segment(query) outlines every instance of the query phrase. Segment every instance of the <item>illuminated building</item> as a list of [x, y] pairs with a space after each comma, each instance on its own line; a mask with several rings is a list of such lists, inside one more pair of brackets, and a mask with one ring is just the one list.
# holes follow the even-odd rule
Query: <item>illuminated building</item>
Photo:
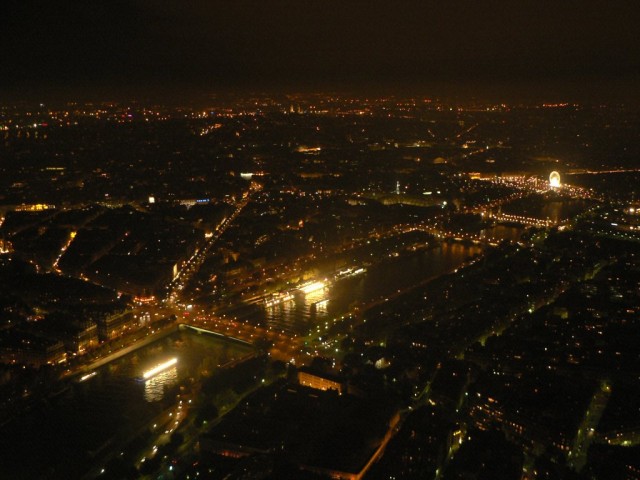
[[13, 250], [11, 242], [10, 242], [6, 240], [0, 239], [0, 254], [2, 254], [11, 253]]
[[56, 207], [55, 205], [45, 204], [23, 204], [16, 207], [14, 211], [20, 212], [24, 211], [25, 212], [32, 212], [48, 210], [55, 209]]
[[64, 345], [62, 341], [50, 339], [25, 332], [12, 332], [12, 335], [0, 339], [0, 363], [29, 365], [37, 368], [47, 364], [52, 365], [65, 362], [67, 357]]
[[321, 374], [301, 366], [298, 372], [298, 380], [301, 385], [316, 389], [325, 391], [330, 390], [334, 390], [340, 393], [343, 393], [343, 388], [339, 378], [332, 375]]
[[132, 315], [124, 315], [116, 314], [97, 318], [96, 320], [98, 331], [98, 336], [101, 341], [104, 341], [119, 337], [121, 335], [136, 324]]
[[84, 354], [92, 348], [98, 345], [98, 335], [96, 323], [88, 319], [71, 319], [63, 317], [48, 317], [38, 323], [39, 332], [43, 334], [48, 338], [58, 340], [62, 342], [67, 352], [74, 355]]
[[530, 451], [538, 451], [552, 445], [556, 450], [565, 454], [569, 452], [574, 432], [565, 430], [559, 425], [549, 425], [535, 417], [511, 411], [505, 407], [504, 402], [488, 396], [482, 396], [478, 393], [478, 398], [471, 410], [471, 418], [476, 428], [483, 430], [489, 430], [496, 427], [500, 428], [510, 440]]

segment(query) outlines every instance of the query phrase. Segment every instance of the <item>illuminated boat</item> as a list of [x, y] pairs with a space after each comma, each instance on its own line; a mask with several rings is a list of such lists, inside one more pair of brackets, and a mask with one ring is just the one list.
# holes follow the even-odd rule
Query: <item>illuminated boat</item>
[[305, 294], [308, 294], [314, 292], [318, 290], [324, 289], [326, 285], [323, 281], [317, 281], [315, 282], [310, 283], [300, 286], [298, 289]]
[[158, 374], [164, 371], [177, 364], [178, 359], [175, 357], [167, 361], [157, 365], [147, 371], [143, 372], [142, 376], [137, 379], [140, 381], [146, 381]]
[[86, 374], [80, 377], [77, 381], [80, 383], [84, 382], [92, 378], [97, 375], [97, 373], [96, 371], [92, 371], [92, 372]]

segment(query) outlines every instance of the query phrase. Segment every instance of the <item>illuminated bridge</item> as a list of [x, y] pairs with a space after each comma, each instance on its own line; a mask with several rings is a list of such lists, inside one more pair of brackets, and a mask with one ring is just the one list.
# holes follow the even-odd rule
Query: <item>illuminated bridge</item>
[[194, 331], [202, 335], [202, 333], [212, 335], [226, 340], [230, 340], [249, 346], [253, 346], [253, 344], [245, 340], [236, 337], [225, 335], [221, 333], [187, 324], [179, 324], [178, 329], [182, 330], [186, 329]]
[[558, 224], [559, 223], [550, 219], [543, 219], [532, 217], [528, 217], [517, 215], [513, 215], [501, 213], [497, 214], [489, 214], [488, 217], [496, 221], [501, 222], [515, 222], [530, 226], [543, 227], [550, 227]]

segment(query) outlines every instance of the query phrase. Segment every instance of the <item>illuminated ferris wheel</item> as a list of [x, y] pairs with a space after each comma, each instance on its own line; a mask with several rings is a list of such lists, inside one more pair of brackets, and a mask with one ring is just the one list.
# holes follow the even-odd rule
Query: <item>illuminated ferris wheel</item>
[[552, 171], [549, 177], [549, 183], [550, 187], [555, 188], [559, 188], [561, 185], [561, 181], [560, 174], [556, 171]]

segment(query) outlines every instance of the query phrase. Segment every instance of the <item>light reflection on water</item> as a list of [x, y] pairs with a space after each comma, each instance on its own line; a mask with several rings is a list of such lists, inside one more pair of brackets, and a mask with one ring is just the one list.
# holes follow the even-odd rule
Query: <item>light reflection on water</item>
[[310, 305], [317, 302], [322, 301], [325, 297], [327, 292], [327, 288], [323, 288], [304, 294], [305, 300], [305, 304], [309, 304]]
[[329, 301], [328, 299], [324, 299], [324, 300], [319, 301], [314, 304], [318, 315], [324, 315], [328, 313], [327, 306]]
[[507, 240], [514, 241], [518, 241], [524, 231], [524, 227], [519, 227], [500, 225], [495, 225], [495, 226], [484, 229], [480, 231], [480, 238], [485, 239], [492, 239], [496, 241]]
[[[294, 298], [268, 307], [262, 307], [262, 311], [258, 316], [272, 329], [290, 334], [305, 334], [314, 326], [325, 321], [342, 315], [358, 303], [366, 303], [386, 296], [395, 292], [399, 289], [413, 285], [425, 279], [445, 273], [457, 267], [473, 255], [481, 253], [481, 247], [458, 244], [444, 244], [438, 247], [426, 250], [418, 254], [404, 257], [392, 261], [382, 262], [367, 269], [366, 273], [337, 281], [322, 289], [305, 294], [299, 291], [294, 293]], [[514, 237], [520, 233], [519, 228]]]
[[[150, 426], [155, 418], [169, 405], [176, 401], [175, 395], [162, 399], [167, 387], [171, 393], [178, 385], [185, 385], [185, 394], [204, 377], [216, 371], [217, 366], [242, 358], [252, 351], [251, 347], [225, 341], [217, 337], [183, 330], [169, 335], [144, 346], [95, 370], [96, 374], [86, 381], [70, 384], [65, 394], [59, 396], [44, 409], [38, 408], [16, 417], [3, 425], [2, 433], [11, 448], [0, 449], [0, 479], [37, 478], [81, 478], [81, 468], [76, 474], [62, 475], [86, 463], [87, 469], [97, 466], [87, 452], [110, 452], [120, 442], [113, 439], [131, 439], [133, 432], [142, 431]], [[174, 357], [179, 359], [179, 364], [162, 372], [145, 382], [141, 381], [143, 372]]]
[[522, 198], [509, 203], [504, 206], [503, 211], [513, 215], [519, 215], [543, 219], [549, 219], [554, 222], [561, 222], [578, 214], [585, 210], [588, 206], [589, 202], [582, 200], [571, 200], [567, 199], [559, 200], [531, 201], [526, 198]]
[[176, 384], [178, 380], [178, 371], [176, 366], [174, 366], [162, 372], [145, 381], [144, 386], [144, 399], [150, 403], [162, 400], [166, 389]]
[[[105, 405], [122, 403], [127, 406], [146, 405], [167, 399], [167, 391], [179, 385], [186, 385], [193, 380], [197, 381], [203, 376], [208, 376], [220, 365], [239, 359], [251, 352], [253, 348], [234, 343], [230, 343], [210, 335], [193, 333], [185, 330], [171, 334], [111, 362], [99, 368], [93, 380], [79, 383], [85, 391], [90, 391], [98, 398], [106, 398]], [[167, 362], [173, 358], [177, 359], [177, 364], [172, 365], [145, 380], [144, 373]]]

